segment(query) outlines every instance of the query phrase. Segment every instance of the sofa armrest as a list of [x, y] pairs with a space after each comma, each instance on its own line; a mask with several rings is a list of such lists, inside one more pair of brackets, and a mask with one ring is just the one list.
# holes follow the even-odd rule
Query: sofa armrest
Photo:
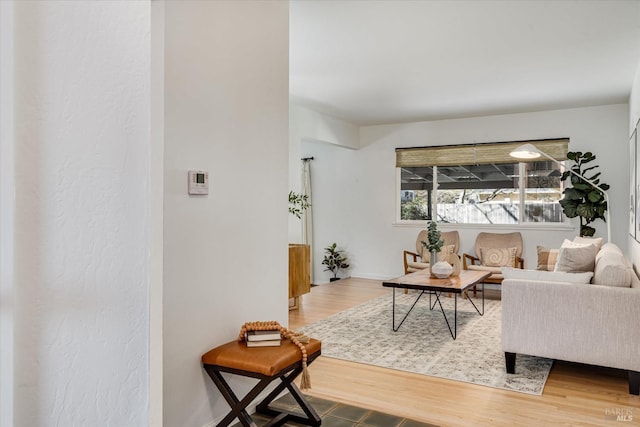
[[514, 279], [504, 279], [502, 286], [502, 346], [504, 352], [525, 354], [636, 371], [640, 371], [640, 309], [640, 289], [557, 282], [548, 282]]

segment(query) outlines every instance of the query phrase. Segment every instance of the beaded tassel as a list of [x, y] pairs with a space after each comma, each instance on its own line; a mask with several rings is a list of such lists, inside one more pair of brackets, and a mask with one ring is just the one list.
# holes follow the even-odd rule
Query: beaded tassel
[[307, 367], [307, 354], [305, 346], [302, 344], [310, 342], [308, 337], [302, 333], [297, 333], [282, 326], [277, 321], [257, 321], [244, 323], [237, 338], [240, 343], [246, 339], [246, 333], [250, 331], [280, 331], [281, 337], [288, 339], [297, 346], [299, 347], [302, 355], [302, 371], [300, 387], [303, 390], [311, 388], [310, 376]]

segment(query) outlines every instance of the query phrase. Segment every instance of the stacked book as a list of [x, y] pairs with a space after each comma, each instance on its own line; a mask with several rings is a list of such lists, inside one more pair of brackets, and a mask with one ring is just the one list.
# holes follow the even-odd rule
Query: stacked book
[[281, 346], [281, 338], [280, 331], [271, 330], [273, 331], [250, 331], [246, 332], [245, 338], [247, 347], [256, 347], [277, 346]]

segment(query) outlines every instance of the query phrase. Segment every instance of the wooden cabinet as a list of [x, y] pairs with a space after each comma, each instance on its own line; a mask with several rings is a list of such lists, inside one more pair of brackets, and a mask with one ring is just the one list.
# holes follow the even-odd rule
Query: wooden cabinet
[[296, 298], [306, 293], [310, 292], [310, 246], [303, 244], [289, 244], [289, 298]]

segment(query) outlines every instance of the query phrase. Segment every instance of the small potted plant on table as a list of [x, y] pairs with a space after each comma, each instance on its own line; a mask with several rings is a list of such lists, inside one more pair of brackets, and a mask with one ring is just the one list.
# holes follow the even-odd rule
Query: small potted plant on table
[[421, 241], [422, 245], [429, 251], [430, 255], [430, 269], [436, 263], [438, 262], [437, 255], [444, 245], [444, 241], [441, 237], [441, 232], [437, 228], [437, 224], [435, 221], [431, 221], [427, 227], [428, 233], [428, 242]]

